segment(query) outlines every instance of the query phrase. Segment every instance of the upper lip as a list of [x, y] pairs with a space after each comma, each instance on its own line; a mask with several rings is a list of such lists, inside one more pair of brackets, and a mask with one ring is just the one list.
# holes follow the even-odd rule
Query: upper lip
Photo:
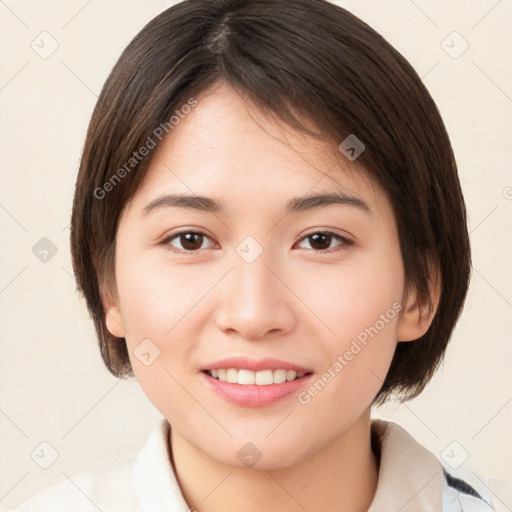
[[311, 370], [291, 362], [286, 361], [273, 358], [253, 359], [249, 359], [249, 357], [239, 356], [217, 360], [207, 364], [201, 369], [202, 371], [216, 369], [228, 369], [230, 368], [250, 370], [255, 372], [268, 369], [275, 370], [279, 369], [292, 370], [301, 373], [313, 372]]

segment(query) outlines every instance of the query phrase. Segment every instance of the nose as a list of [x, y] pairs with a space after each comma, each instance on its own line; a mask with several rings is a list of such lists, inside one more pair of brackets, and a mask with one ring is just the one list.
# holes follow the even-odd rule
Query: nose
[[233, 270], [229, 273], [221, 291], [216, 321], [219, 329], [227, 333], [237, 333], [240, 337], [252, 340], [262, 339], [271, 335], [283, 335], [293, 330], [297, 319], [297, 300], [293, 293], [287, 285], [287, 280], [286, 272], [281, 270], [280, 266], [270, 260], [270, 251], [264, 251], [255, 261], [249, 263], [235, 253], [233, 260]]

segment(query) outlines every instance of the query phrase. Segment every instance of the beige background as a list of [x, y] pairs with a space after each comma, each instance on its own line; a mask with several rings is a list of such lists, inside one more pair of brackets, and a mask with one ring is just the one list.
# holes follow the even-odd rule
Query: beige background
[[[66, 1], [0, 0], [0, 36], [2, 65], [0, 71], [1, 145], [0, 219], [2, 256], [0, 272], [1, 350], [0, 371], [0, 507], [8, 508], [17, 504], [36, 490], [85, 469], [124, 457], [141, 448], [160, 416], [134, 381], [121, 381], [111, 376], [102, 363], [84, 301], [76, 295], [69, 250], [69, 219], [75, 178], [87, 124], [101, 86], [123, 48], [146, 22], [174, 2], [161, 0], [72, 0]], [[512, 4], [511, 0], [449, 1], [404, 0], [339, 2], [378, 30], [410, 60], [436, 101], [451, 135], [468, 208], [474, 259], [474, 273], [468, 300], [442, 368], [420, 398], [400, 406], [391, 403], [374, 414], [398, 422], [440, 458], [445, 448], [456, 457], [469, 456], [464, 464], [489, 478], [512, 479], [512, 169], [512, 72], [510, 67]], [[33, 462], [31, 453], [47, 440], [60, 456], [46, 471]], [[49, 238], [59, 251], [44, 264], [31, 251], [43, 236]], [[464, 48], [464, 39], [470, 47], [457, 58], [451, 58]], [[52, 44], [58, 44], [57, 50], [48, 57]]]

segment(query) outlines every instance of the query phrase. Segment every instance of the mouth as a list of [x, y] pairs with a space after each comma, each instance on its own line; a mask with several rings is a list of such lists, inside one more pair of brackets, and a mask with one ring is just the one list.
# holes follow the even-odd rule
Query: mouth
[[262, 407], [269, 406], [295, 394], [308, 385], [313, 378], [313, 373], [312, 369], [290, 361], [268, 357], [260, 359], [255, 359], [245, 355], [234, 355], [230, 357], [208, 362], [200, 369], [199, 374], [207, 387], [222, 399], [240, 407]]
[[313, 373], [311, 372], [298, 372], [293, 370], [279, 369], [268, 369], [257, 371], [253, 371], [245, 369], [228, 368], [220, 369], [203, 370], [204, 373], [217, 380], [229, 383], [243, 385], [252, 385], [265, 386], [284, 383], [297, 380]]
[[308, 385], [313, 377], [313, 372], [296, 372], [295, 370], [273, 369], [254, 371], [243, 369], [229, 368], [221, 369], [202, 370], [199, 374], [207, 387], [224, 400], [239, 407], [250, 408], [258, 408], [270, 406], [287, 397], [291, 397]]

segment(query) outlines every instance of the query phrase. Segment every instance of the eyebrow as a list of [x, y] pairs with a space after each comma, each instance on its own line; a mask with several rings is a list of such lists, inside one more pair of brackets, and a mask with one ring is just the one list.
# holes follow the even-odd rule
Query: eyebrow
[[[354, 207], [369, 214], [372, 214], [372, 210], [366, 202], [359, 198], [352, 196], [340, 191], [292, 198], [287, 203], [285, 209], [287, 213], [298, 213], [332, 205], [346, 205]], [[223, 203], [208, 197], [182, 194], [168, 194], [159, 197], [153, 200], [143, 208], [142, 215], [145, 216], [158, 209], [172, 207], [177, 207], [186, 209], [204, 211], [219, 214], [225, 214], [225, 209]]]

